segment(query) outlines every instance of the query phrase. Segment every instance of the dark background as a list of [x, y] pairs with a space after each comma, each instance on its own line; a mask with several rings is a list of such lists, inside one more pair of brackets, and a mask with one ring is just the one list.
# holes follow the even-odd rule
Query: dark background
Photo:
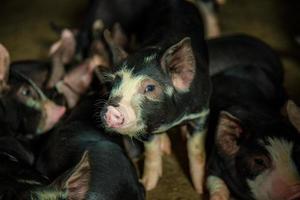
[[[219, 16], [222, 33], [227, 34], [239, 32], [247, 33], [260, 38], [272, 46], [280, 55], [284, 64], [285, 72], [285, 80], [284, 84], [291, 98], [300, 105], [300, 44], [296, 44], [295, 37], [298, 33], [300, 41], [300, 0], [227, 0], [226, 4], [220, 8]], [[48, 23], [52, 21], [60, 25], [68, 27], [78, 27], [81, 23], [88, 0], [0, 0], [0, 42], [4, 44], [10, 52], [12, 61], [23, 59], [43, 59], [47, 58], [48, 49], [51, 43], [57, 39], [58, 35], [51, 30]], [[181, 149], [182, 145], [176, 142], [175, 155], [164, 157], [164, 175], [156, 189], [148, 194], [148, 200], [188, 200], [199, 199], [199, 196], [193, 191], [185, 169], [181, 167], [185, 165], [180, 158], [181, 165], [178, 161], [178, 156], [185, 154]]]

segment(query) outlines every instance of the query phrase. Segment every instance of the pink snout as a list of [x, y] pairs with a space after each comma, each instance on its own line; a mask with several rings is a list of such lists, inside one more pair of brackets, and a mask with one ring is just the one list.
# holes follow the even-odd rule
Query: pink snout
[[271, 193], [272, 199], [281, 200], [300, 200], [300, 184], [294, 184], [292, 185], [282, 181], [283, 182], [277, 181], [279, 182], [273, 183], [273, 189]]
[[60, 106], [51, 101], [48, 101], [44, 103], [43, 108], [45, 114], [43, 122], [39, 128], [38, 132], [42, 133], [47, 131], [53, 128], [56, 124], [62, 118], [66, 111], [66, 109], [64, 106]]
[[108, 106], [107, 108], [107, 112], [105, 113], [104, 117], [107, 127], [112, 128], [119, 128], [123, 125], [125, 120], [124, 116], [119, 110], [112, 106]]

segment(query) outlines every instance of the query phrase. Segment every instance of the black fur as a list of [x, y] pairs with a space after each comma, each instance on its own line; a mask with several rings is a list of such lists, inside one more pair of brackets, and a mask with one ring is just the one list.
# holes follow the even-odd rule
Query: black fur
[[91, 164], [91, 180], [89, 184], [89, 188], [86, 199], [107, 199], [114, 200], [112, 199], [137, 200], [144, 199], [144, 189], [138, 181], [138, 177], [132, 164], [125, 154], [121, 144], [121, 137], [109, 135], [103, 132], [103, 130], [95, 128], [93, 113], [95, 109], [94, 105], [98, 97], [93, 96], [89, 96], [78, 105], [64, 124], [58, 130], [51, 134], [44, 147], [37, 163], [37, 168], [42, 172], [46, 174], [51, 178], [55, 178], [63, 172], [78, 163], [84, 151], [88, 151]]
[[[208, 143], [210, 148], [214, 140], [219, 115], [221, 111], [226, 111], [240, 120], [242, 131], [241, 136], [238, 140], [238, 144], [240, 148], [237, 154], [233, 157], [227, 156], [220, 152], [217, 147], [212, 150], [208, 167], [209, 174], [221, 177], [225, 182], [229, 188], [233, 196], [239, 199], [248, 200], [254, 199], [246, 182], [247, 179], [253, 179], [269, 166], [264, 166], [260, 169], [253, 166], [249, 166], [248, 162], [253, 156], [264, 155], [269, 156], [265, 148], [268, 137], [279, 138], [294, 142], [294, 155], [299, 151], [299, 141], [300, 136], [292, 126], [281, 115], [280, 110], [286, 99], [285, 93], [282, 84], [283, 76], [281, 63], [269, 46], [254, 38], [246, 36], [231, 36], [209, 41], [210, 58], [212, 62], [211, 68], [220, 69], [225, 70], [212, 77], [213, 87], [213, 91], [210, 104], [211, 112], [209, 126]], [[299, 166], [299, 159], [294, 156], [293, 158]], [[259, 142], [260, 140], [264, 141], [264, 146]]]

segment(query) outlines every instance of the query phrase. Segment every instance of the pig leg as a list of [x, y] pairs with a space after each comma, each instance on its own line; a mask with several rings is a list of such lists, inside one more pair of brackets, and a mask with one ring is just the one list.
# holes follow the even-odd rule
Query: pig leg
[[169, 155], [171, 154], [171, 142], [169, 136], [168, 137], [167, 133], [164, 133], [159, 135], [161, 140], [161, 144], [160, 146], [161, 150], [164, 154]]
[[74, 107], [76, 105], [80, 98], [80, 95], [76, 93], [69, 87], [63, 82], [65, 81], [59, 81], [55, 86], [57, 91], [65, 97], [67, 104], [68, 108], [70, 109]]
[[145, 142], [145, 153], [144, 170], [142, 180], [142, 182], [146, 190], [150, 190], [154, 188], [157, 184], [159, 179], [162, 174], [162, 158], [161, 141], [161, 137], [157, 135], [154, 135], [151, 141], [147, 142]]
[[201, 194], [203, 193], [203, 187], [205, 172], [206, 157], [205, 146], [206, 132], [207, 132], [206, 128], [206, 124], [208, 113], [209, 115], [209, 110], [208, 109], [204, 110], [203, 110], [201, 114], [202, 116], [197, 119], [191, 121], [187, 124], [187, 128], [186, 130], [192, 134], [188, 134], [187, 147], [187, 148], [189, 163], [190, 172], [192, 181], [195, 188], [198, 193]]
[[226, 185], [223, 180], [216, 176], [212, 176], [212, 175], [207, 178], [207, 188], [209, 191], [210, 200], [229, 200], [230, 198], [230, 193]]
[[1, 44], [0, 45], [0, 91], [2, 91], [8, 88], [7, 82], [8, 80], [9, 75], [10, 57], [9, 53], [5, 47]]
[[205, 172], [205, 159], [206, 161], [205, 144], [206, 130], [203, 130], [203, 131], [195, 133], [192, 135], [188, 137], [187, 146], [188, 155], [190, 172], [192, 181], [197, 193], [202, 194], [203, 192], [203, 187]]
[[62, 78], [65, 72], [64, 65], [68, 63], [72, 60], [75, 53], [76, 47], [76, 41], [75, 36], [73, 32], [67, 29], [65, 29], [61, 34], [61, 39], [53, 44], [50, 49], [49, 54], [52, 59], [52, 67], [50, 76], [47, 84], [47, 88], [53, 88], [58, 81]]
[[226, 0], [216, 0], [217, 4], [220, 5], [224, 5], [226, 2]]
[[50, 76], [48, 80], [47, 87], [48, 88], [53, 88], [56, 83], [60, 80], [61, 80], [63, 76], [65, 73], [64, 65], [61, 61], [60, 57], [54, 56], [52, 59], [52, 66]]
[[197, 1], [197, 6], [201, 13], [203, 13], [203, 17], [205, 22], [206, 30], [206, 34], [207, 38], [213, 38], [219, 36], [221, 32], [220, 30], [219, 23], [218, 19], [213, 9], [213, 5], [209, 3], [205, 3], [201, 1]]

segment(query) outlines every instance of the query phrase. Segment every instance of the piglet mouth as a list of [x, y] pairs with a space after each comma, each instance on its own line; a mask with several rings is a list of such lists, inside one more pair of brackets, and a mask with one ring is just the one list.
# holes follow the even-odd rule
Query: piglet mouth
[[103, 118], [104, 118], [106, 125], [109, 128], [122, 128], [125, 124], [125, 117], [123, 113], [120, 110], [113, 106], [108, 106], [107, 108], [107, 112], [105, 114]]

